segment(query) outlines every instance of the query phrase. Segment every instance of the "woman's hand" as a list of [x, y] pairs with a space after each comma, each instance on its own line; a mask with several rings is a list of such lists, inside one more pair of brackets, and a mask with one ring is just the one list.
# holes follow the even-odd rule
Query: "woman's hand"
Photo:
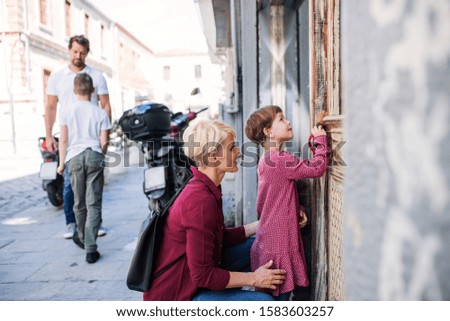
[[302, 228], [306, 226], [308, 221], [308, 219], [305, 211], [304, 210], [300, 210], [299, 214], [300, 218], [299, 223], [299, 227]]
[[283, 283], [285, 278], [286, 271], [279, 269], [270, 269], [273, 263], [272, 260], [267, 263], [259, 268], [254, 272], [253, 271], [254, 277], [254, 282], [253, 286], [260, 288], [266, 288], [276, 290], [277, 286]]
[[326, 135], [326, 132], [321, 125], [317, 126], [314, 126], [311, 131], [311, 134], [315, 137], [323, 135]]

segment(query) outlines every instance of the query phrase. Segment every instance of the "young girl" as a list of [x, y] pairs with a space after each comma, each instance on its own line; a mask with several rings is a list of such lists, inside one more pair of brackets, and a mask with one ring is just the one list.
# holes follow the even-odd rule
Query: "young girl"
[[277, 106], [266, 106], [253, 113], [247, 121], [245, 132], [250, 140], [261, 145], [265, 152], [258, 165], [258, 174], [259, 180], [258, 187], [257, 210], [260, 221], [256, 235], [256, 239], [251, 249], [251, 265], [254, 271], [272, 259], [273, 263], [272, 268], [287, 270], [284, 283], [271, 293], [280, 300], [288, 300], [295, 286], [308, 286], [305, 258], [300, 228], [306, 225], [307, 219], [303, 207], [299, 204], [295, 181], [300, 179], [321, 177], [325, 172], [327, 167], [327, 156], [326, 133], [321, 126], [312, 128], [315, 146], [315, 154], [312, 160], [302, 160], [282, 150], [283, 143], [293, 138], [292, 128], [289, 121], [285, 119], [281, 108]]

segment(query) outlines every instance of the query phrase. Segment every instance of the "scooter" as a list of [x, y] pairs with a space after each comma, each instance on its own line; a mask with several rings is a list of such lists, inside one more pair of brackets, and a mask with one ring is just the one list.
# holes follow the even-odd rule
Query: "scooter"
[[182, 134], [192, 120], [196, 118], [199, 113], [205, 111], [207, 107], [197, 111], [190, 110], [186, 113], [177, 112], [173, 115], [165, 105], [154, 103], [140, 105], [125, 112], [120, 119], [119, 122], [125, 135], [130, 139], [140, 143], [142, 151], [144, 154], [148, 168], [144, 170], [144, 174], [143, 191], [149, 201], [149, 208], [150, 210], [163, 208], [171, 198], [179, 189], [192, 175], [190, 166], [195, 166], [195, 162], [184, 154], [183, 148]]
[[64, 180], [63, 176], [57, 173], [57, 168], [59, 164], [58, 144], [59, 138], [56, 136], [54, 136], [55, 141], [57, 146], [54, 154], [47, 150], [45, 137], [38, 137], [38, 147], [42, 157], [43, 161], [41, 165], [40, 171], [39, 175], [42, 180], [42, 186], [43, 190], [47, 192], [48, 199], [52, 205], [56, 207], [60, 207], [63, 203], [63, 192]]
[[144, 193], [149, 200], [149, 208], [152, 209], [164, 207], [171, 198], [178, 190], [192, 175], [190, 166], [195, 166], [195, 162], [186, 156], [183, 150], [183, 145], [182, 136], [190, 121], [196, 118], [197, 114], [208, 108], [204, 108], [196, 112], [178, 113], [171, 116], [171, 130], [168, 137], [164, 137], [160, 140], [155, 140], [142, 145], [148, 167], [144, 172], [144, 182], [143, 187]]

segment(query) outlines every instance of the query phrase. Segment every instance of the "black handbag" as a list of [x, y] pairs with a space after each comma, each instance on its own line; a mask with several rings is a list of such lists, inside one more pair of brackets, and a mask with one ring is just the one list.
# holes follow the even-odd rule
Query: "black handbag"
[[[153, 275], [162, 241], [164, 226], [169, 210], [180, 193], [189, 182], [188, 178], [172, 198], [168, 202], [162, 210], [152, 210], [144, 221], [142, 222], [137, 243], [131, 262], [128, 273], [126, 282], [129, 289], [141, 292], [145, 292], [150, 289], [152, 281], [159, 275]], [[176, 261], [163, 270], [166, 270], [178, 261]]]

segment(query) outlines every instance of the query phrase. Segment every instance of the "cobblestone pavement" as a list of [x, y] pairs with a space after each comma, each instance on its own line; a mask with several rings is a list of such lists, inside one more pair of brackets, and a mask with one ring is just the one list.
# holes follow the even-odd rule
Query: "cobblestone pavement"
[[[56, 300], [141, 300], [141, 293], [128, 290], [125, 280], [140, 224], [147, 214], [147, 201], [142, 192], [142, 168], [136, 166], [118, 171], [108, 171], [103, 200], [103, 225], [108, 231], [107, 235], [98, 239], [98, 249], [102, 256], [96, 264], [86, 264], [85, 253], [70, 240], [66, 240], [61, 236], [66, 229], [63, 208], [56, 208], [49, 203], [37, 173], [39, 169], [40, 158], [12, 158], [8, 161], [5, 157], [0, 160], [0, 300]], [[11, 172], [21, 161], [23, 166], [21, 173], [29, 173], [23, 176], [8, 174], [7, 166], [11, 165]]]
[[4, 220], [13, 215], [21, 212], [35, 206], [38, 204], [43, 204], [51, 206], [48, 200], [46, 192], [42, 188], [42, 182], [36, 173], [15, 179], [2, 182], [0, 182], [0, 220]]

